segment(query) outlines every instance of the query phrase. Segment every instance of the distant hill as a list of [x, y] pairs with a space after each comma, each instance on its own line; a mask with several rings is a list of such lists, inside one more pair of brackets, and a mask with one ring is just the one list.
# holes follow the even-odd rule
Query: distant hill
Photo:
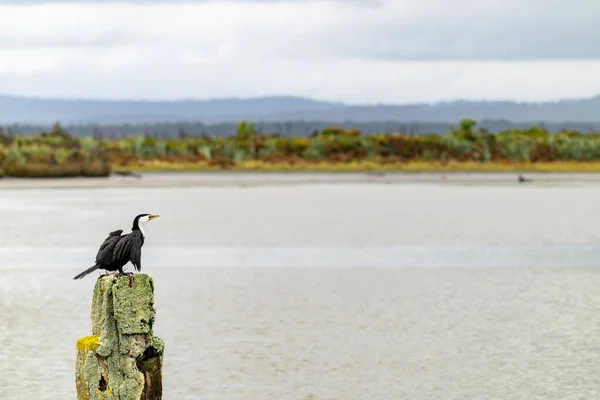
[[385, 104], [364, 106], [321, 101], [295, 97], [265, 97], [259, 98], [162, 101], [61, 99], [30, 98], [0, 95], [0, 124], [37, 124], [44, 125], [59, 121], [64, 124], [152, 124], [162, 122], [175, 122], [190, 121], [212, 124], [239, 121], [243, 119], [266, 122], [305, 121], [324, 121], [335, 122], [350, 121], [359, 123], [388, 121], [442, 123], [454, 123], [464, 118], [495, 120], [506, 120], [514, 122], [540, 122], [559, 123], [564, 122], [591, 123], [600, 121], [600, 96], [584, 99], [534, 103], [503, 101], [456, 101], [431, 104], [415, 104], [395, 105]]
[[340, 103], [323, 102], [293, 97], [269, 97], [246, 99], [220, 99], [198, 100], [156, 101], [122, 100], [53, 99], [23, 97], [0, 95], [0, 124], [28, 123], [46, 124], [54, 122], [85, 124], [91, 123], [104, 124], [113, 124], [130, 123], [134, 124], [176, 121], [200, 121], [206, 123], [228, 122], [246, 119], [272, 118], [277, 119], [279, 115], [299, 115], [332, 111], [346, 106]]

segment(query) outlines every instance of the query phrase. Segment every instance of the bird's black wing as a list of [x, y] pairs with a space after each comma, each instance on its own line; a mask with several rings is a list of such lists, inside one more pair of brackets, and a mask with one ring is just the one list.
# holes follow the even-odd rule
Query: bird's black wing
[[141, 250], [143, 243], [142, 236], [140, 235], [136, 235], [134, 239], [135, 241], [132, 247], [130, 256], [130, 260], [137, 270], [137, 271], [141, 271]]
[[121, 234], [124, 230], [115, 230], [117, 231], [110, 232], [108, 236], [101, 245], [97, 254], [96, 259], [96, 264], [101, 265], [110, 264], [112, 261], [114, 248], [119, 240]]
[[141, 249], [143, 244], [143, 240], [141, 232], [135, 231], [124, 236], [119, 240], [114, 249], [114, 256], [115, 260], [130, 261], [134, 266], [136, 270], [141, 271]]

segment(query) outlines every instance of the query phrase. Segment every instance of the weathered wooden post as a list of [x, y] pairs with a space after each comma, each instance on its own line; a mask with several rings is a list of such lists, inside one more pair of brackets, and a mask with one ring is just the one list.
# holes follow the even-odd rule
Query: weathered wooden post
[[99, 277], [95, 285], [91, 312], [92, 322], [92, 336], [81, 337], [77, 342], [76, 375], [77, 400], [101, 399], [106, 400], [162, 400], [162, 367], [164, 344], [160, 338], [154, 336], [152, 329], [155, 316], [153, 279], [145, 274], [137, 274], [126, 276], [116, 276], [112, 274]]

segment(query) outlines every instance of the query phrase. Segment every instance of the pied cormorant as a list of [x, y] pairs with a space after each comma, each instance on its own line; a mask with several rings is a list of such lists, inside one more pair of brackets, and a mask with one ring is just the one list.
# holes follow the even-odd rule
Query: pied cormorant
[[139, 214], [134, 219], [131, 233], [122, 235], [123, 230], [118, 230], [111, 232], [101, 245], [96, 256], [95, 265], [82, 272], [74, 277], [75, 280], [80, 279], [97, 269], [103, 269], [107, 271], [118, 271], [122, 274], [130, 274], [123, 271], [124, 265], [131, 261], [137, 271], [141, 271], [141, 249], [144, 243], [145, 235], [142, 227], [151, 220], [159, 217], [158, 215], [144, 214]]

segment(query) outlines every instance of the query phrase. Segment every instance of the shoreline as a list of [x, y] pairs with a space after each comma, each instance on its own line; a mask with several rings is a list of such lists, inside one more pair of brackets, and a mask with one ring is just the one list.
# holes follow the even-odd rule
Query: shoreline
[[[544, 172], [540, 171], [518, 172], [497, 171], [481, 172], [460, 171], [438, 172], [408, 172], [370, 171], [362, 172], [340, 171], [258, 171], [136, 171], [137, 176], [124, 176], [114, 175], [104, 178], [71, 177], [57, 178], [21, 178], [5, 177], [0, 180], [0, 189], [86, 188], [161, 188], [184, 187], [242, 187], [323, 184], [422, 184], [449, 185], [471, 184], [483, 185], [520, 185], [527, 187], [546, 185], [587, 185], [596, 183], [600, 184], [600, 172]], [[521, 183], [517, 180], [520, 174], [533, 181]]]
[[600, 161], [591, 161], [587, 162], [571, 161], [537, 162], [533, 163], [498, 161], [493, 162], [455, 161], [451, 160], [446, 162], [421, 160], [400, 162], [381, 162], [366, 160], [343, 162], [310, 162], [302, 161], [273, 163], [253, 160], [240, 162], [223, 168], [217, 165], [212, 165], [204, 161], [187, 162], [152, 160], [137, 162], [125, 165], [113, 165], [112, 170], [117, 173], [125, 171], [138, 172], [246, 172], [340, 173], [418, 173], [422, 172], [441, 173], [465, 173], [469, 172], [484, 173], [523, 173], [538, 172], [561, 173], [600, 173]]

